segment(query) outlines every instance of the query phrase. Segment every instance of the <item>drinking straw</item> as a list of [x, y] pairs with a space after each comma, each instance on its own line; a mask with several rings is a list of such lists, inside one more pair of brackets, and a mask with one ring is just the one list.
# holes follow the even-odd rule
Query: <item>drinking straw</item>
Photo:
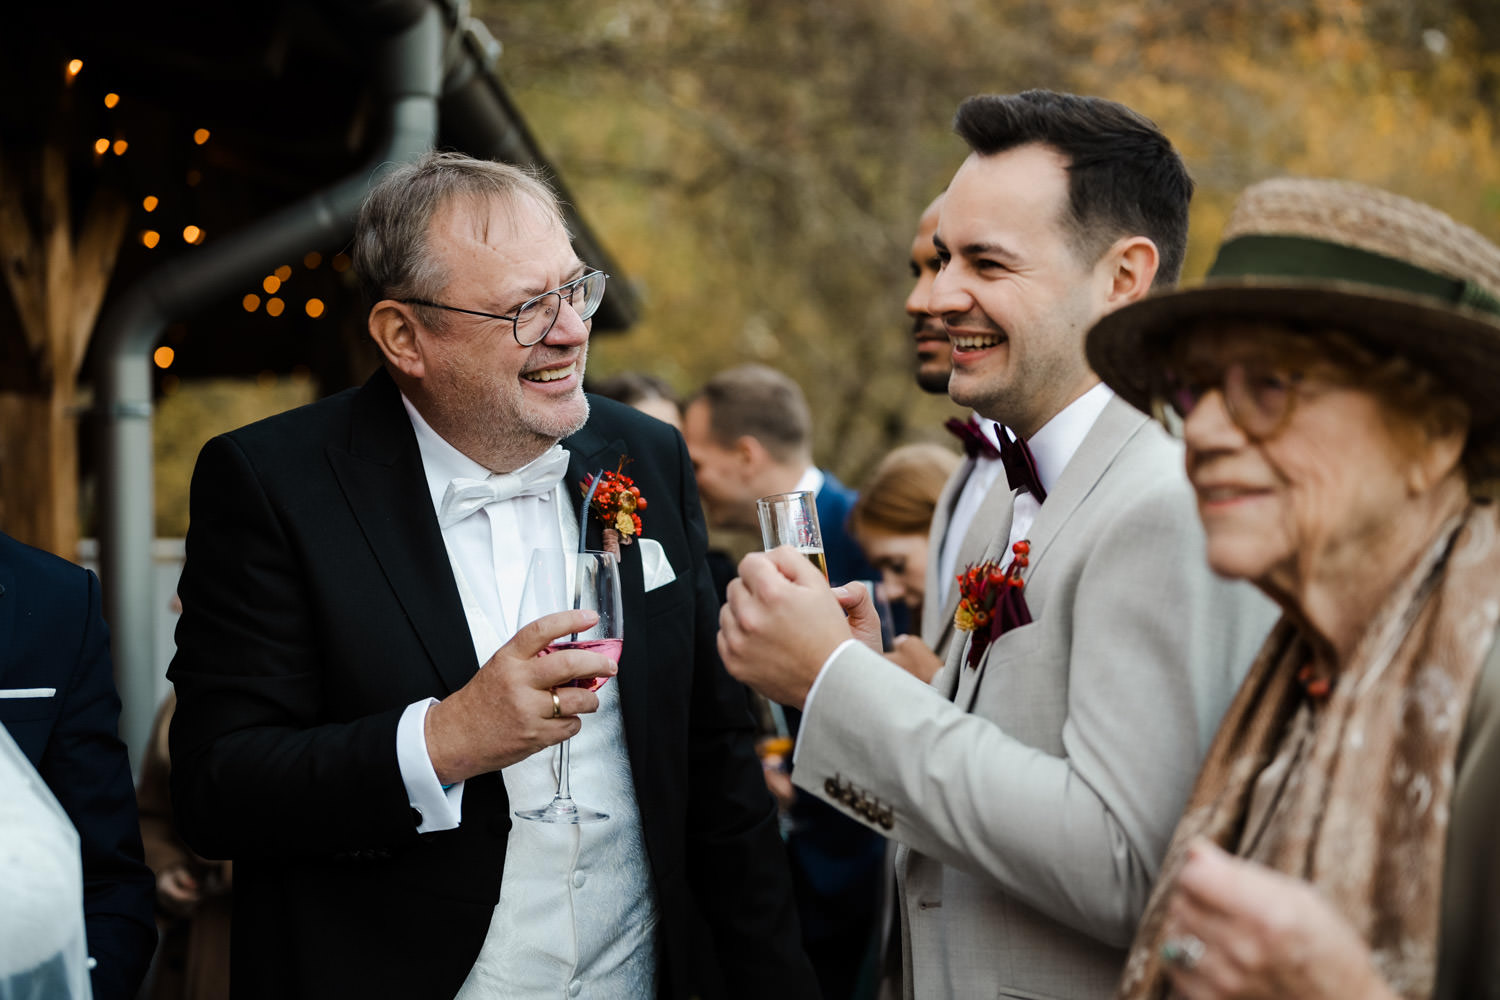
[[587, 516], [595, 493], [602, 479], [605, 470], [601, 467], [593, 476], [592, 480], [583, 502], [580, 516], [579, 535], [579, 553], [586, 552], [586, 532]]

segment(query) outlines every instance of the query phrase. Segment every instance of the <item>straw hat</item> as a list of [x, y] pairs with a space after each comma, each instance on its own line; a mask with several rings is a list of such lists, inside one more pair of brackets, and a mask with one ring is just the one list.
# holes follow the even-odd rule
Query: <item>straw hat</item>
[[1471, 408], [1474, 430], [1489, 430], [1500, 421], [1500, 247], [1429, 206], [1377, 189], [1342, 181], [1283, 178], [1252, 185], [1237, 200], [1214, 264], [1204, 282], [1193, 288], [1155, 294], [1106, 316], [1087, 334], [1087, 359], [1100, 378], [1133, 406], [1149, 411], [1152, 376], [1158, 368], [1159, 348], [1178, 330], [1207, 319], [1235, 319], [1289, 322], [1304, 330], [1338, 329], [1379, 354], [1403, 357], [1434, 374]]

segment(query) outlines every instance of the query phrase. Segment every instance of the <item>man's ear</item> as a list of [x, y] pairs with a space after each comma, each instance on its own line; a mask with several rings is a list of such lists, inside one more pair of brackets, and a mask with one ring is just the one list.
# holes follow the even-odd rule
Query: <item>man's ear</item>
[[373, 307], [368, 318], [368, 328], [370, 335], [390, 365], [398, 371], [412, 379], [421, 379], [425, 373], [425, 364], [412, 315], [406, 307], [392, 300], [382, 300]]
[[733, 442], [732, 448], [741, 474], [747, 482], [756, 480], [770, 462], [770, 454], [758, 439], [750, 435], [742, 435]]
[[1120, 238], [1106, 253], [1100, 261], [1109, 284], [1106, 291], [1108, 308], [1112, 310], [1139, 300], [1150, 292], [1160, 264], [1159, 252], [1153, 241], [1143, 235]]

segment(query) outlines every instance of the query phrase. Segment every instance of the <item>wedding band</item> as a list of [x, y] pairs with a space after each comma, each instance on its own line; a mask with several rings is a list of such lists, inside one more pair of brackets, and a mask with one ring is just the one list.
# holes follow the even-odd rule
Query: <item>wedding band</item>
[[1162, 944], [1159, 955], [1162, 961], [1184, 971], [1191, 971], [1199, 964], [1206, 951], [1206, 944], [1194, 935], [1184, 935], [1179, 937], [1169, 938]]
[[560, 718], [562, 714], [559, 696], [554, 688], [551, 692], [553, 707], [551, 718], [554, 719]]

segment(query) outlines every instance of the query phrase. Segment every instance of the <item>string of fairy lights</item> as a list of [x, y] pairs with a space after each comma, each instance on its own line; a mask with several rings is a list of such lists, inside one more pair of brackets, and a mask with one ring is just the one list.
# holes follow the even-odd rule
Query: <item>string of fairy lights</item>
[[[293, 280], [294, 270], [290, 264], [283, 264], [262, 279], [258, 290], [244, 293], [240, 304], [245, 312], [253, 314], [261, 311], [273, 320], [288, 313], [287, 284]], [[91, 144], [97, 162], [109, 155], [124, 156], [130, 148], [128, 141], [117, 130], [114, 138], [102, 136]], [[148, 251], [157, 249], [164, 239], [161, 228], [152, 226], [149, 222], [136, 232], [136, 241]], [[177, 351], [164, 343], [153, 352], [153, 364], [164, 372], [171, 368], [177, 357]], [[311, 296], [301, 302], [301, 311], [309, 319], [317, 320], [325, 314], [328, 305], [320, 298]], [[198, 246], [204, 244], [208, 237], [203, 227], [189, 223], [181, 229], [181, 238], [187, 245]], [[66, 83], [71, 86], [84, 69], [84, 60], [75, 57], [65, 64]], [[325, 264], [324, 254], [311, 250], [300, 260], [303, 268], [313, 272]], [[327, 259], [328, 266], [337, 274], [347, 271], [351, 263], [348, 254], [340, 252]], [[146, 194], [141, 201], [141, 209], [150, 217], [163, 206], [162, 199], [154, 194]], [[197, 146], [205, 146], [212, 138], [212, 131], [204, 126], [193, 130], [190, 141]], [[112, 91], [103, 95], [105, 109], [112, 111], [120, 106], [123, 96]], [[195, 187], [203, 180], [201, 171], [190, 168], [185, 179], [189, 187]]]

